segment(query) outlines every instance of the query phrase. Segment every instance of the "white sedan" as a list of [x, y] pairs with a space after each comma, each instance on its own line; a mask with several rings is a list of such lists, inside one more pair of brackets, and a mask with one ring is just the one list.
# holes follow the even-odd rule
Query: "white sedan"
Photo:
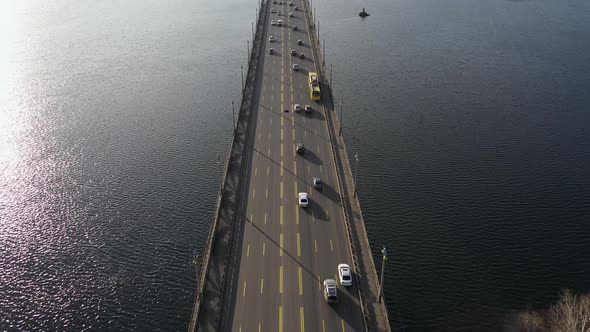
[[308, 197], [307, 193], [302, 192], [298, 194], [298, 202], [300, 207], [304, 207], [304, 208], [308, 207], [309, 204]]
[[349, 265], [345, 264], [339, 264], [338, 267], [338, 271], [340, 282], [341, 285], [346, 286], [352, 286], [352, 280], [351, 271]]
[[269, 42], [274, 42], [274, 37], [272, 36], [269, 37]]

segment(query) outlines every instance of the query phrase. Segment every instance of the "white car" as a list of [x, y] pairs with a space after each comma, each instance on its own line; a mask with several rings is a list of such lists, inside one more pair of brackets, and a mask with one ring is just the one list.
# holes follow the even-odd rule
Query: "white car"
[[300, 112], [301, 110], [301, 105], [299, 104], [294, 104], [294, 111], [296, 112]]
[[306, 113], [310, 113], [312, 110], [312, 109], [311, 105], [305, 105], [305, 108], [304, 109]]
[[271, 20], [271, 25], [274, 26], [276, 25], [276, 21], [275, 20]]
[[299, 206], [304, 208], [308, 207], [309, 203], [307, 193], [306, 193], [303, 192], [298, 194], [298, 202]]
[[352, 286], [352, 280], [351, 271], [349, 265], [345, 264], [339, 264], [338, 267], [338, 273], [340, 281], [340, 284], [344, 286]]
[[278, 20], [277, 23], [278, 26], [282, 26], [282, 22], [283, 24], [282, 20]]
[[275, 12], [274, 8], [271, 8], [270, 12], [272, 13], [276, 13]]
[[269, 42], [274, 42], [274, 37], [272, 36], [269, 37]]
[[298, 71], [299, 69], [299, 65], [297, 64], [293, 64], [292, 68], [293, 68], [294, 71]]

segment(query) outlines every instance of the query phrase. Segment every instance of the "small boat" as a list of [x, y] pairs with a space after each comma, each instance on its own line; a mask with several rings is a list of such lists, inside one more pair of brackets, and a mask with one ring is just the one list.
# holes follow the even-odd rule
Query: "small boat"
[[370, 14], [366, 12], [364, 8], [363, 7], [362, 12], [359, 13], [360, 18], [361, 17], [365, 17], [370, 16]]

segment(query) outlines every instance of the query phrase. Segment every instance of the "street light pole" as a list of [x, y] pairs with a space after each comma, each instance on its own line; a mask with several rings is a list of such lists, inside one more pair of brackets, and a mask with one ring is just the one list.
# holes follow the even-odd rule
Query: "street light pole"
[[233, 126], [234, 131], [236, 127], [235, 120], [235, 115], [234, 102], [232, 99], [232, 112]]
[[340, 137], [342, 134], [342, 123], [343, 119], [342, 112], [342, 101], [340, 98], [339, 102], [340, 108], [340, 117], [339, 132]]
[[353, 194], [355, 198], [357, 194], [357, 183], [358, 165], [358, 153], [355, 153], [355, 167], [354, 184]]
[[378, 301], [379, 303], [381, 302], [382, 288], [383, 290], [384, 275], [385, 263], [387, 259], [387, 252], [385, 247], [383, 245], [383, 249], [381, 251], [383, 256], [382, 257], [382, 265], [380, 286], [378, 296]]
[[241, 67], [241, 71], [242, 85], [241, 84], [242, 91], [243, 93], [244, 85], [243, 68], [243, 65], [239, 66]]
[[222, 176], [221, 165], [220, 154], [218, 154], [217, 164], [218, 164], [219, 182], [219, 193], [221, 193], [222, 187]]

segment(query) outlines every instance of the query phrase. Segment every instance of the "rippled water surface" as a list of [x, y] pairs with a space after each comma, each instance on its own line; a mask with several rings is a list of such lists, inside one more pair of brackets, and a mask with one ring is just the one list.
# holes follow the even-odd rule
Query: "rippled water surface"
[[[590, 4], [586, 1], [520, 1], [414, 0], [362, 2], [314, 1], [329, 64], [333, 64], [335, 98], [343, 98], [344, 126], [350, 156], [359, 153], [358, 175], [360, 195], [371, 243], [377, 256], [381, 244], [386, 245], [391, 256], [386, 269], [385, 293], [394, 330], [499, 330], [511, 311], [548, 305], [565, 286], [580, 292], [589, 291], [588, 274], [590, 270], [590, 89], [590, 38]], [[217, 154], [226, 155], [231, 127], [231, 100], [239, 101], [240, 65], [245, 64], [246, 48], [257, 1], [204, 2], [184, 1], [13, 1], [0, 3], [0, 313], [0, 330], [186, 330], [194, 293], [193, 249], [203, 247], [212, 213], [217, 182]], [[363, 20], [356, 15], [362, 6], [373, 15]]]

